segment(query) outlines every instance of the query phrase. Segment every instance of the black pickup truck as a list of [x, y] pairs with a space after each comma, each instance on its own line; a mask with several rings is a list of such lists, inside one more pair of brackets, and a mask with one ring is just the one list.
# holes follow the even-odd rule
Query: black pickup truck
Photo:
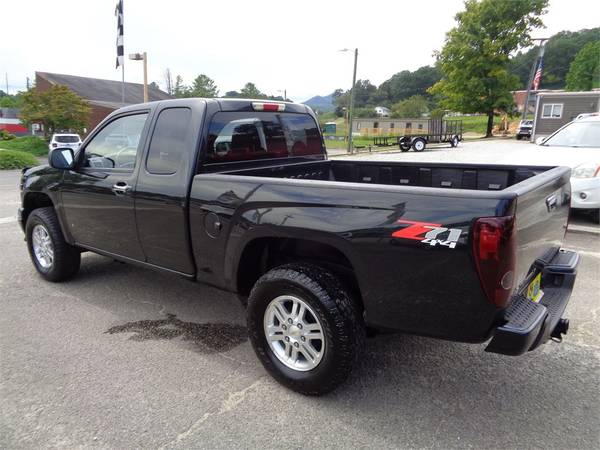
[[489, 340], [487, 351], [519, 356], [551, 339], [560, 341], [569, 324], [562, 317], [575, 281], [578, 254], [560, 248], [567, 226], [570, 196], [570, 168], [329, 160], [312, 110], [300, 104], [234, 99], [180, 99], [130, 106], [111, 113], [85, 140], [78, 151], [58, 147], [49, 154], [49, 165], [23, 171], [20, 218], [33, 264], [44, 279], [61, 282], [77, 274], [82, 251], [92, 251], [118, 260], [169, 272], [236, 293], [247, 306], [247, 327], [253, 347], [267, 371], [283, 384], [299, 392], [316, 395], [330, 391], [344, 381], [361, 356], [367, 330], [383, 332], [397, 331], [477, 344]]

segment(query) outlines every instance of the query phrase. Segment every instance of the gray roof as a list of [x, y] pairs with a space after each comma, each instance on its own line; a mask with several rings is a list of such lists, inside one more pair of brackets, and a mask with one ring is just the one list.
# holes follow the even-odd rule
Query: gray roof
[[[36, 72], [36, 76], [39, 76], [44, 79], [53, 84], [66, 86], [80, 96], [92, 103], [111, 108], [118, 108], [123, 106], [122, 99], [122, 84], [120, 81], [100, 79], [76, 76], [43, 72]], [[143, 103], [143, 84], [125, 82], [125, 104], [132, 104]], [[148, 85], [148, 93], [149, 101], [165, 100], [172, 98], [167, 93]]]

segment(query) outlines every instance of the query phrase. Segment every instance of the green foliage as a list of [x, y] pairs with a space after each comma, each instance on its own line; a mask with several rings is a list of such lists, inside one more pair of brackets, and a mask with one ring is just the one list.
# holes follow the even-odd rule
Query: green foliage
[[441, 79], [441, 72], [437, 67], [431, 66], [424, 66], [413, 72], [405, 70], [395, 74], [391, 78], [380, 85], [377, 93], [372, 100], [378, 104], [390, 105], [406, 99], [415, 95], [431, 97], [427, 89], [432, 86]]
[[0, 108], [20, 108], [22, 102], [22, 98], [21, 93], [14, 95], [8, 95], [2, 91], [4, 95], [0, 95]]
[[90, 112], [90, 108], [87, 102], [82, 98], [65, 86], [58, 85], [54, 85], [47, 90], [41, 93], [38, 89], [33, 88], [23, 94], [23, 104], [20, 112], [21, 120], [27, 124], [35, 123], [42, 123], [44, 126], [45, 133], [53, 133], [60, 130], [61, 131], [72, 130], [76, 132], [81, 133], [87, 125]]
[[[563, 31], [551, 36], [545, 45], [544, 64], [542, 80], [542, 87], [546, 89], [561, 89], [565, 87], [567, 74], [569, 70], [570, 65], [578, 52], [587, 44], [591, 42], [600, 40], [600, 27], [596, 28], [580, 30], [575, 32]], [[539, 51], [537, 47], [533, 47], [526, 51], [517, 53], [511, 60], [509, 66], [509, 71], [519, 77], [519, 88], [526, 89], [532, 64], [534, 63]]]
[[530, 31], [543, 25], [539, 16], [544, 13], [549, 0], [522, 0], [506, 1], [484, 0], [466, 0], [465, 10], [456, 14], [457, 26], [447, 33], [445, 44], [438, 56], [440, 68], [444, 77], [428, 91], [441, 97], [440, 107], [467, 113], [485, 113], [489, 116], [486, 136], [492, 136], [493, 117], [494, 111], [509, 109], [513, 103], [511, 91], [518, 87], [518, 78], [508, 72], [509, 55], [516, 50], [531, 43]]
[[587, 91], [600, 86], [600, 40], [587, 44], [578, 52], [570, 66], [566, 79], [567, 83], [566, 88], [570, 91]]
[[0, 129], [0, 141], [6, 141], [11, 140], [16, 138], [16, 136], [8, 132], [4, 129]]
[[188, 93], [189, 93], [190, 88], [184, 84], [183, 78], [179, 75], [177, 75], [174, 87], [172, 88], [174, 97], [179, 98], [189, 97]]
[[23, 151], [38, 156], [46, 155], [48, 151], [48, 143], [43, 139], [36, 136], [25, 136], [6, 141], [0, 141], [0, 148], [10, 150]]
[[353, 117], [356, 118], [371, 118], [376, 116], [375, 112], [373, 107], [360, 107], [358, 108], [354, 108], [353, 113]]
[[25, 167], [31, 167], [39, 165], [38, 161], [35, 157], [28, 153], [19, 151], [7, 150], [0, 149], [0, 169], [21, 169]]
[[256, 87], [254, 83], [249, 82], [245, 84], [245, 86], [241, 89], [240, 93], [240, 97], [244, 98], [259, 99], [267, 98], [267, 96], [263, 93]]
[[407, 99], [393, 104], [391, 110], [391, 117], [398, 118], [420, 118], [429, 111], [428, 101], [424, 96], [418, 95], [413, 95]]
[[213, 98], [218, 96], [218, 90], [213, 79], [204, 74], [199, 74], [194, 80], [191, 86], [185, 85], [182, 77], [178, 75], [176, 78], [175, 85], [173, 89], [173, 95], [177, 98], [199, 97], [204, 98]]

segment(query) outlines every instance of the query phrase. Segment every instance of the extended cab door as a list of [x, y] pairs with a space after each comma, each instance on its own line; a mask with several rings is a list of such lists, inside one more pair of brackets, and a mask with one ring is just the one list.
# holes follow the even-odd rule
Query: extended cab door
[[169, 102], [168, 106], [156, 111], [153, 127], [149, 134], [148, 150], [140, 167], [138, 181], [135, 194], [135, 211], [138, 227], [139, 238], [148, 263], [192, 276], [196, 271], [191, 248], [189, 224], [189, 190], [195, 163], [204, 110], [204, 104], [196, 101], [192, 104], [183, 100], [178, 103]]
[[144, 261], [144, 255], [137, 236], [133, 196], [139, 163], [141, 157], [142, 137], [146, 136], [146, 131], [148, 120], [148, 111], [126, 112], [114, 118], [105, 124], [85, 145], [82, 149], [83, 154], [79, 155], [76, 169], [65, 173], [61, 188], [62, 210], [67, 225], [73, 239], [77, 244], [137, 260]]

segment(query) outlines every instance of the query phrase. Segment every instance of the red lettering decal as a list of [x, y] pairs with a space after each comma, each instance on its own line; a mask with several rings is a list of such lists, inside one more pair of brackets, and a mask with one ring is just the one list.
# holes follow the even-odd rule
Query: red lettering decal
[[441, 224], [421, 222], [410, 221], [406, 220], [398, 220], [397, 223], [402, 224], [408, 224], [408, 226], [399, 230], [395, 231], [392, 235], [392, 237], [408, 239], [417, 240], [423, 240], [424, 238], [422, 235], [428, 232], [433, 228], [440, 227]]

